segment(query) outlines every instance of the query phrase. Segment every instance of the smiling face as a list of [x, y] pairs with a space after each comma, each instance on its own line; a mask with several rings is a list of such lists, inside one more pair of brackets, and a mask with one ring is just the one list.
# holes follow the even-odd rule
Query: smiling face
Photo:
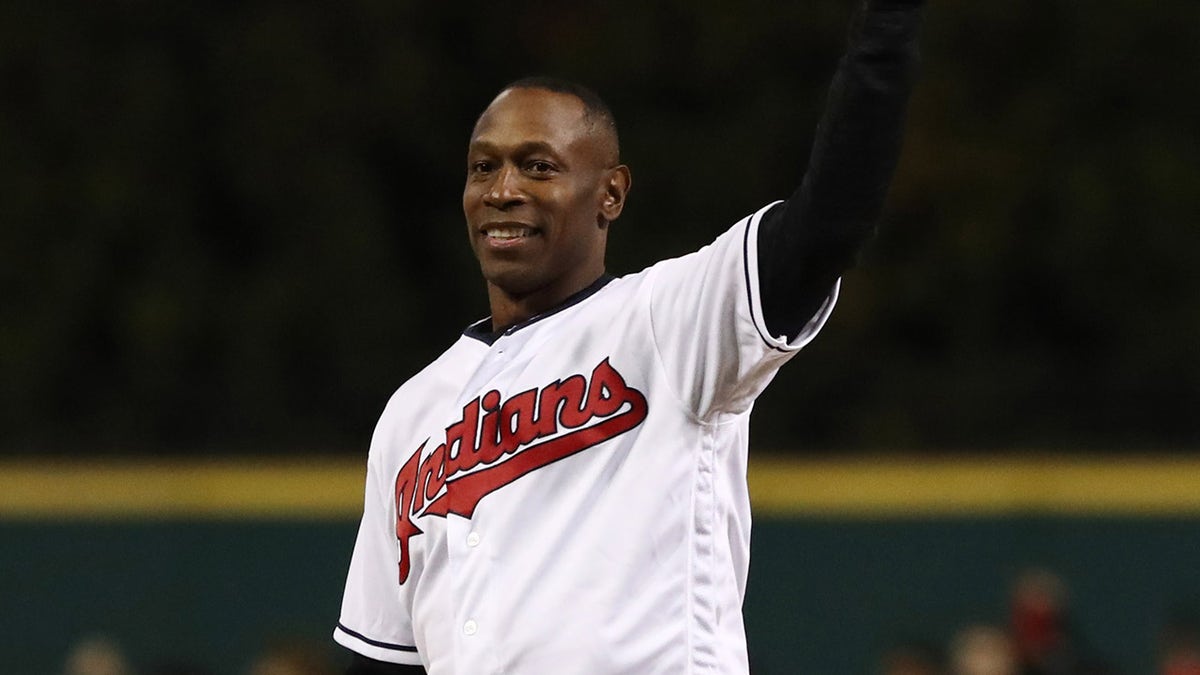
[[589, 117], [582, 101], [573, 95], [534, 88], [516, 88], [503, 91], [481, 115], [470, 140], [463, 205], [471, 245], [487, 282], [495, 327], [509, 325], [556, 305], [602, 276], [608, 224], [620, 214], [629, 185], [629, 169], [617, 164], [616, 138], [609, 128]]

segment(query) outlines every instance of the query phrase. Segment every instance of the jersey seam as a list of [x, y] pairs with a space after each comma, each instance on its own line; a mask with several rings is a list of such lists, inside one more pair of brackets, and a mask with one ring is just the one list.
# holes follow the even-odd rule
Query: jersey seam
[[[718, 427], [732, 422], [728, 421], [720, 421], [724, 413], [730, 412], [718, 405], [711, 408], [712, 418], [701, 414], [686, 403], [681, 394], [675, 387], [663, 357], [657, 336], [653, 307], [654, 290], [658, 280], [658, 269], [655, 265], [647, 270], [650, 300], [647, 305], [647, 310], [652, 345], [656, 364], [663, 377], [668, 391], [680, 410], [693, 422], [704, 427]], [[777, 201], [744, 218], [745, 226], [742, 260], [746, 286], [747, 300], [750, 307], [751, 320], [756, 332], [765, 345], [779, 353], [789, 355], [798, 349], [783, 349], [771, 344], [763, 334], [755, 317], [753, 292], [751, 288], [748, 243], [750, 228], [757, 223], [765, 212], [779, 202]]]
[[686, 609], [685, 637], [686, 647], [685, 661], [687, 666], [685, 675], [693, 675], [694, 671], [695, 611], [695, 561], [697, 504], [697, 490], [699, 479], [699, 462], [694, 462], [693, 467], [693, 475], [691, 489], [691, 508], [689, 540], [687, 550], [688, 561], [685, 593]]
[[701, 416], [687, 404], [676, 390], [662, 355], [655, 326], [653, 306], [654, 290], [657, 283], [658, 269], [650, 268], [648, 276], [649, 287], [648, 292], [649, 298], [646, 308], [650, 330], [651, 342], [653, 349], [656, 365], [662, 375], [668, 391], [680, 410], [685, 414], [690, 421], [705, 427], [710, 426], [711, 422]]
[[[713, 427], [706, 427], [703, 432], [696, 461], [692, 492], [692, 541], [689, 550], [688, 601], [688, 673], [692, 675], [712, 672], [714, 654], [708, 654], [708, 660], [700, 656], [696, 642], [698, 629], [702, 624], [709, 628], [705, 635], [707, 647], [716, 649], [716, 636], [713, 593], [715, 578], [716, 502], [716, 465], [714, 448], [717, 432]], [[699, 576], [706, 580], [705, 592], [709, 594], [708, 602], [699, 602], [697, 582]], [[708, 525], [706, 533], [698, 526], [702, 521]], [[707, 480], [707, 489], [702, 495], [701, 486]]]

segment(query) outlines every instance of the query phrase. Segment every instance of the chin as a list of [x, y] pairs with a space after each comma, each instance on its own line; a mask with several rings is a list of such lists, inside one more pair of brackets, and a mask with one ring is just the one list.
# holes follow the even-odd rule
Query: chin
[[499, 289], [509, 296], [514, 297], [520, 297], [528, 295], [538, 290], [545, 285], [545, 281], [534, 270], [520, 266], [493, 263], [489, 265], [481, 264], [481, 271], [484, 278], [490, 285]]

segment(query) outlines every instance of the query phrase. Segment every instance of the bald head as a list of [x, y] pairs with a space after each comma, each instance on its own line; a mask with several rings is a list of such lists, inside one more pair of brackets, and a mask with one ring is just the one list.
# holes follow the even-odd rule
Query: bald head
[[[605, 162], [607, 166], [617, 166], [620, 162], [619, 136], [614, 115], [606, 103], [590, 88], [564, 79], [538, 76], [519, 79], [505, 86], [498, 94], [493, 104], [506, 93], [513, 90], [539, 90], [570, 96], [578, 101], [582, 110], [582, 123], [586, 132], [604, 151]], [[480, 119], [487, 113], [486, 109]]]

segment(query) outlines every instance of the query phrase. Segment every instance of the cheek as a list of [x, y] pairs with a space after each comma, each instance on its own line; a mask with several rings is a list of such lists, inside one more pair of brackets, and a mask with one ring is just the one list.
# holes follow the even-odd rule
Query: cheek
[[586, 236], [590, 228], [595, 225], [598, 212], [596, 199], [593, 189], [584, 189], [580, 186], [558, 191], [554, 198], [561, 221], [571, 231], [573, 236]]
[[469, 214], [480, 202], [480, 190], [478, 186], [468, 182], [462, 193], [462, 206], [464, 214]]

